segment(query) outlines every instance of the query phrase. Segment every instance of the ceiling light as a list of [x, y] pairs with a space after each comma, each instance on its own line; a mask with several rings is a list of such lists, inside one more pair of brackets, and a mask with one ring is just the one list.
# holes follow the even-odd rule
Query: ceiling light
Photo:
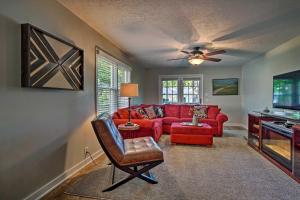
[[203, 62], [205, 61], [198, 56], [196, 56], [194, 57], [189, 58], [189, 63], [193, 65], [199, 65]]

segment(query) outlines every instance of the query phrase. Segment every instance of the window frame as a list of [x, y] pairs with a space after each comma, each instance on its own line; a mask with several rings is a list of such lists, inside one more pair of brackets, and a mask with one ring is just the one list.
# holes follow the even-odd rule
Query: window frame
[[[170, 103], [173, 104], [181, 104], [185, 102], [183, 102], [183, 94], [184, 96], [183, 88], [181, 91], [180, 86], [181, 88], [180, 84], [186, 79], [200, 79], [200, 84], [202, 85], [198, 88], [200, 89], [199, 93], [199, 97], [201, 100], [200, 104], [203, 104], [204, 102], [204, 96], [203, 92], [204, 86], [203, 74], [184, 74], [182, 75], [159, 75], [158, 83], [158, 87], [159, 103], [162, 104], [163, 104], [162, 100], [162, 81], [165, 80], [169, 79], [172, 80], [177, 79], [178, 81], [178, 90], [177, 88], [178, 96], [178, 103]], [[186, 103], [184, 104], [193, 104], [191, 103]]]
[[[98, 95], [101, 88], [98, 88], [97, 83], [98, 74], [97, 72], [98, 67], [97, 62], [98, 56], [102, 54], [107, 58], [109, 58], [112, 63], [113, 61], [116, 65], [116, 69], [114, 71], [115, 74], [112, 76], [115, 76], [116, 87], [110, 87], [110, 89], [115, 91], [116, 95], [115, 97], [116, 105], [116, 109], [117, 109], [120, 107], [118, 106], [119, 102], [119, 97], [120, 99], [119, 92], [120, 92], [118, 78], [118, 73], [119, 69], [124, 69], [129, 72], [128, 77], [128, 82], [131, 82], [132, 69], [128, 63], [122, 61], [114, 56], [108, 52], [104, 50], [98, 46], [95, 46], [95, 79], [94, 83], [95, 87], [95, 113], [97, 117], [98, 115], [103, 112], [98, 113]], [[108, 114], [112, 114], [114, 113], [110, 113]], [[114, 112], [117, 110], [113, 111]]]

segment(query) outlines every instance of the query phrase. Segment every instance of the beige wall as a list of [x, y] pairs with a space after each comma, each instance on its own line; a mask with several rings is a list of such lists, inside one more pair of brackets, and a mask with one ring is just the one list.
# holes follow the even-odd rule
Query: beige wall
[[272, 50], [268, 52], [262, 56], [246, 64], [242, 67], [243, 85], [242, 101], [243, 121], [244, 124], [247, 124], [247, 113], [256, 110], [263, 110], [267, 105], [271, 110], [272, 108], [273, 77], [275, 75], [292, 71], [299, 70], [300, 68], [300, 35], [286, 42]]
[[[0, 199], [18, 199], [23, 198], [79, 162], [84, 159], [83, 150], [85, 146], [89, 146], [89, 151], [93, 153], [100, 149], [91, 127], [90, 122], [95, 116], [94, 86], [95, 76], [95, 44], [126, 62], [125, 57], [121, 51], [75, 16], [56, 1], [26, 0], [0, 0], [0, 7], [0, 161]], [[83, 49], [85, 57], [84, 63], [85, 87], [84, 91], [72, 91], [20, 88], [21, 64], [20, 54], [21, 50], [21, 23], [30, 23], [58, 36], [70, 42]], [[143, 87], [142, 79], [144, 71], [138, 68], [133, 68], [132, 79]], [[143, 98], [136, 99], [136, 103], [141, 103]]]
[[241, 68], [238, 66], [218, 67], [217, 64], [214, 67], [201, 65], [200, 66], [177, 68], [164, 68], [146, 69], [145, 84], [145, 103], [159, 103], [159, 87], [158, 83], [159, 75], [190, 74], [204, 74], [204, 104], [216, 104], [221, 107], [223, 112], [229, 115], [229, 123], [241, 123], [241, 95], [233, 96], [212, 96], [212, 79], [225, 78], [241, 78]]

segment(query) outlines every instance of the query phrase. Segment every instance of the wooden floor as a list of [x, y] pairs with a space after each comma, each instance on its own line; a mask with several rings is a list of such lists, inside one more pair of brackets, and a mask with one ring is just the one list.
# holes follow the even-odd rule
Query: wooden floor
[[[42, 198], [42, 200], [54, 200], [52, 199], [59, 200], [85, 200], [89, 199], [87, 198], [72, 196], [64, 194], [65, 189], [74, 182], [81, 176], [87, 174], [92, 171], [95, 167], [97, 165], [103, 165], [108, 162], [108, 161], [105, 155], [103, 155], [98, 158], [77, 173], [75, 175], [64, 182], [59, 186]], [[238, 126], [224, 126], [224, 130], [245, 130], [245, 128]]]

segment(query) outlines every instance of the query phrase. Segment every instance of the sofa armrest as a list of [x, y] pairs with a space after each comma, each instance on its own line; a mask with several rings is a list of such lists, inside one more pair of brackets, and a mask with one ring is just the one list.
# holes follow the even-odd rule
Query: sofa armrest
[[228, 121], [228, 116], [225, 114], [221, 112], [216, 116], [216, 120], [220, 123], [224, 123], [224, 122]]
[[[155, 122], [151, 120], [145, 119], [131, 119], [131, 122], [137, 124], [141, 126], [139, 127], [148, 128], [153, 128]], [[124, 124], [128, 122], [128, 119], [113, 119], [114, 122], [117, 127], [120, 124]]]
[[223, 134], [223, 126], [224, 122], [228, 121], [228, 116], [223, 113], [220, 112], [217, 116], [216, 119], [218, 122], [218, 132], [217, 136], [221, 137]]
[[119, 119], [120, 117], [118, 113], [119, 112], [114, 112], [112, 116], [112, 119]]

